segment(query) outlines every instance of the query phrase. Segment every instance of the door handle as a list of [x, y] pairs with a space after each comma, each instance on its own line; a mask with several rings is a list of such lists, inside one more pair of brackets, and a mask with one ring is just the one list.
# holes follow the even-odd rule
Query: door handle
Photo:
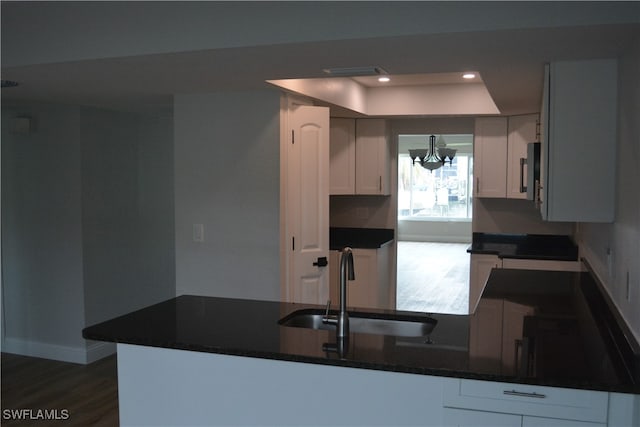
[[315, 261], [312, 265], [314, 266], [321, 267], [325, 267], [329, 264], [328, 263], [327, 257], [318, 257], [316, 263]]

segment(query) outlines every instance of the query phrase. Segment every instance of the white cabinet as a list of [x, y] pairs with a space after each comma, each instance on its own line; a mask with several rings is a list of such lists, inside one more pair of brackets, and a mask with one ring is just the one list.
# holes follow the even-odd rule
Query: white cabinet
[[331, 119], [330, 152], [330, 195], [390, 195], [390, 157], [389, 130], [387, 121], [383, 119]]
[[527, 144], [537, 141], [537, 130], [538, 114], [525, 115], [514, 116], [508, 117], [508, 141], [507, 178], [506, 197], [513, 199], [526, 199], [527, 195], [526, 188], [529, 184], [527, 181]]
[[503, 198], [526, 199], [526, 172], [527, 144], [536, 141], [538, 114], [516, 116], [479, 118], [475, 122], [474, 147], [474, 159], [475, 193], [476, 197], [491, 198]]
[[569, 61], [553, 62], [545, 67], [545, 80], [541, 113], [541, 210], [542, 218], [549, 221], [609, 222], [614, 221], [617, 124], [617, 63], [615, 59], [601, 60]]
[[502, 261], [502, 268], [521, 269], [556, 271], [572, 271], [576, 272], [583, 271], [584, 269], [581, 261], [540, 260], [532, 259], [520, 259], [504, 258]]
[[506, 198], [507, 155], [507, 134], [508, 124], [506, 117], [489, 117], [475, 119], [474, 144], [474, 161], [475, 197], [499, 198]]
[[520, 415], [523, 425], [588, 425], [593, 427], [606, 425], [608, 417], [608, 404], [609, 394], [605, 392], [507, 383], [462, 379], [458, 381], [444, 382], [443, 407], [467, 410], [467, 412], [458, 414], [459, 418], [463, 418], [458, 425], [474, 425], [474, 417], [481, 417], [480, 413], [498, 413]]
[[[390, 302], [390, 267], [390, 245], [385, 245], [377, 249], [362, 249], [356, 248], [352, 249], [354, 261], [354, 271], [355, 281], [347, 281], [347, 306], [355, 308], [374, 308], [391, 309]], [[340, 251], [331, 251], [330, 260], [330, 292], [332, 304], [334, 308], [339, 304], [339, 292], [340, 274], [339, 269]]]
[[332, 118], [330, 122], [330, 194], [337, 195], [355, 194], [355, 161], [356, 157], [355, 142], [355, 120], [351, 119], [336, 118]]
[[385, 195], [390, 195], [390, 168], [389, 135], [387, 121], [382, 119], [358, 119], [356, 122], [356, 194]]
[[518, 415], [491, 412], [464, 410], [464, 409], [444, 408], [443, 415], [443, 425], [449, 427], [522, 427], [522, 417]]
[[497, 255], [477, 254], [471, 254], [469, 290], [469, 313], [475, 312], [477, 304], [480, 299], [490, 273], [493, 268], [502, 268], [502, 260]]

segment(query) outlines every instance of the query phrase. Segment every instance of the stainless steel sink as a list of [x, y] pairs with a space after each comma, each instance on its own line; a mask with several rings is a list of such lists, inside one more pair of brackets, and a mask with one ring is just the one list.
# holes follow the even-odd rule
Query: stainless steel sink
[[[404, 337], [421, 337], [429, 335], [437, 324], [437, 320], [424, 315], [399, 314], [395, 315], [350, 311], [349, 316], [350, 331], [353, 333], [358, 333], [399, 336]], [[336, 330], [334, 325], [324, 324], [322, 320], [325, 314], [324, 310], [316, 309], [301, 309], [293, 312], [279, 320], [279, 324], [284, 326], [324, 330]], [[338, 312], [333, 311], [329, 314], [335, 314]]]

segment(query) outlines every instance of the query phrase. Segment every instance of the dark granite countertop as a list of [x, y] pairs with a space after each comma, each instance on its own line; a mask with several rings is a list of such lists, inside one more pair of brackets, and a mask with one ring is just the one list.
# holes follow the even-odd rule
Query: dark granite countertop
[[578, 248], [569, 236], [557, 235], [511, 234], [473, 233], [472, 243], [466, 252], [481, 254], [494, 254], [502, 258], [528, 259], [573, 261], [578, 261]]
[[330, 227], [330, 250], [340, 250], [347, 246], [352, 248], [369, 249], [377, 249], [390, 242], [394, 239], [394, 229], [366, 228], [358, 228]]
[[[474, 328], [475, 316], [437, 314], [429, 315], [438, 322], [428, 339], [352, 333], [348, 342], [348, 352], [342, 357], [323, 351], [323, 344], [336, 342], [335, 332], [282, 326], [277, 321], [294, 311], [305, 308], [324, 309], [312, 305], [194, 296], [181, 296], [85, 329], [82, 334], [86, 339], [252, 357], [419, 374], [611, 391], [640, 393], [637, 345], [632, 343], [622, 352], [620, 342], [626, 337], [608, 316], [594, 283], [588, 273], [560, 272], [556, 273], [501, 269], [492, 271], [483, 299], [500, 299], [529, 304], [539, 313], [554, 314], [574, 322], [556, 322], [564, 333], [571, 338], [571, 346], [563, 346], [562, 358], [566, 364], [576, 365], [569, 373], [547, 368], [521, 375], [506, 372], [500, 363], [487, 364], [470, 349], [470, 328]], [[552, 352], [538, 355], [538, 361], [559, 357]], [[484, 330], [484, 334], [494, 338], [502, 331]], [[379, 315], [397, 312], [372, 310]], [[428, 316], [420, 313], [408, 313], [414, 316]], [[552, 307], [563, 307], [560, 312]]]

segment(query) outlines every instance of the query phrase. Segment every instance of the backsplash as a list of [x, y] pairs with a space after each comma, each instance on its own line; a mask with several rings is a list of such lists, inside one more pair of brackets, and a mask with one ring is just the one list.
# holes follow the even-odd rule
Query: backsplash
[[376, 228], [384, 228], [395, 229], [396, 225], [395, 210], [392, 204], [392, 197], [378, 196], [330, 196], [330, 227], [337, 227]]
[[575, 236], [575, 222], [547, 222], [542, 220], [540, 213], [531, 201], [525, 200], [503, 199], [475, 198], [473, 202], [473, 232], [519, 234], [550, 234]]

